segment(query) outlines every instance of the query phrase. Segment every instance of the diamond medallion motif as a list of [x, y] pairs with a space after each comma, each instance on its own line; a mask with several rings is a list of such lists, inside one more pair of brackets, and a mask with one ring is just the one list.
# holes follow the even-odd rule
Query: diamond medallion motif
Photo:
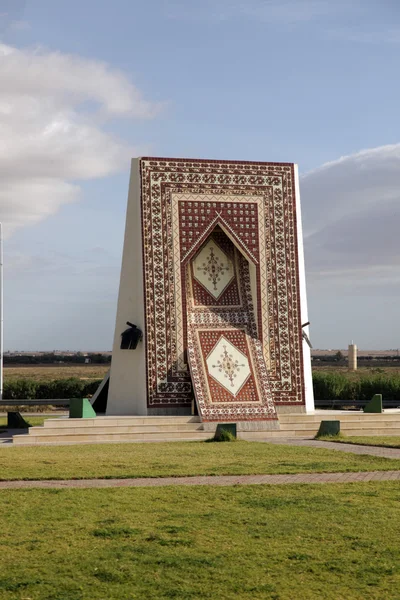
[[222, 335], [206, 360], [209, 375], [221, 385], [230, 393], [235, 397], [243, 386], [251, 374], [248, 358], [242, 352]]
[[195, 279], [217, 300], [229, 284], [233, 280], [235, 275], [233, 262], [230, 259], [211, 238], [193, 260], [193, 274]]

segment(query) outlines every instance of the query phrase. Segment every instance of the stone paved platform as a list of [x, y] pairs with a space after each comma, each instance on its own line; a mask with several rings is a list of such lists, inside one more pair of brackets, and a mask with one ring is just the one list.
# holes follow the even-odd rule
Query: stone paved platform
[[339, 473], [314, 473], [270, 475], [217, 476], [179, 477], [151, 478], [121, 479], [90, 479], [57, 481], [53, 480], [31, 481], [6, 481], [0, 482], [0, 490], [9, 489], [30, 489], [34, 488], [49, 489], [76, 488], [82, 489], [89, 488], [154, 487], [177, 486], [219, 486], [252, 485], [312, 484], [387, 481], [400, 481], [400, 471], [377, 471], [373, 472]]

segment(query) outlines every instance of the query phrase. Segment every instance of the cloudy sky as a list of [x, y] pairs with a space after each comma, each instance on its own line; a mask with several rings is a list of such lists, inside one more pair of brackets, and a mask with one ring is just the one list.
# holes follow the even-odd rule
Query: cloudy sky
[[0, 218], [4, 228], [5, 294], [5, 349], [110, 349], [112, 345], [127, 194], [130, 156], [145, 155], [298, 162], [300, 169], [311, 335], [315, 348], [344, 348], [353, 339], [364, 349], [400, 348], [399, 302], [400, 280], [400, 123], [399, 114], [400, 6], [397, 0], [181, 0], [67, 0], [0, 0]]

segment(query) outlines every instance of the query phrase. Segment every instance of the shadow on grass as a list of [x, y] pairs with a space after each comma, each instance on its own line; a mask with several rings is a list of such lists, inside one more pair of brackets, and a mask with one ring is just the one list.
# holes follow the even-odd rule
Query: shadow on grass
[[313, 439], [317, 441], [346, 442], [347, 442], [348, 438], [342, 433], [329, 435], [329, 434], [320, 435], [317, 433], [314, 437]]

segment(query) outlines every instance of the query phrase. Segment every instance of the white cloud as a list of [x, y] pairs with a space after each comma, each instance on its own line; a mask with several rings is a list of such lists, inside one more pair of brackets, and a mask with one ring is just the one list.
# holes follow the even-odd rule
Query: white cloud
[[361, 151], [326, 164], [304, 175], [301, 179], [302, 208], [306, 255], [306, 266], [312, 281], [333, 282], [337, 284], [366, 287], [397, 285], [400, 281], [400, 143]]
[[128, 166], [130, 157], [139, 151], [116, 139], [103, 126], [110, 118], [147, 119], [157, 114], [158, 106], [146, 101], [125, 75], [101, 62], [42, 49], [19, 50], [0, 43], [0, 218], [6, 225], [5, 230], [9, 234], [19, 227], [35, 223], [58, 210], [61, 205], [78, 200], [80, 191], [76, 181], [106, 176]]

